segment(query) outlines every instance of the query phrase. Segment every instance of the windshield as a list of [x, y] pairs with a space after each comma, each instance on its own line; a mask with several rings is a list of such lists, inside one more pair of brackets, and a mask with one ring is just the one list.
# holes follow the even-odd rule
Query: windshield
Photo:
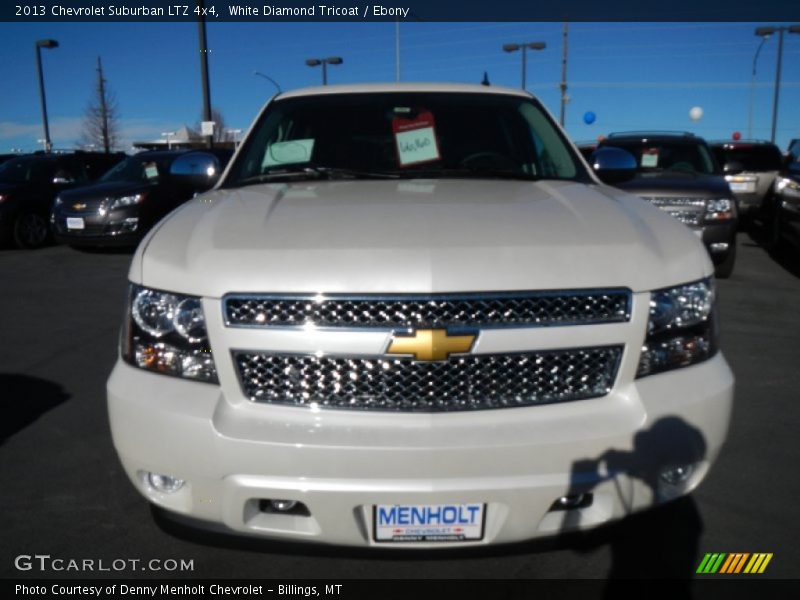
[[164, 156], [156, 157], [145, 155], [137, 155], [128, 158], [119, 163], [101, 177], [99, 181], [104, 182], [156, 182], [164, 175], [168, 172], [170, 164], [175, 156]]
[[53, 179], [56, 165], [55, 161], [38, 158], [18, 158], [7, 161], [0, 166], [0, 181], [7, 183], [45, 182]]
[[607, 147], [616, 147], [627, 151], [635, 157], [638, 166], [637, 171], [642, 173], [664, 171], [686, 172], [704, 174], [718, 174], [718, 168], [711, 153], [705, 144], [690, 141], [676, 140], [659, 141], [643, 140], [628, 141], [609, 139], [602, 146]]
[[721, 164], [736, 162], [740, 163], [745, 171], [752, 171], [756, 172], [767, 171], [779, 171], [782, 167], [782, 157], [780, 152], [777, 147], [768, 145], [743, 145], [745, 144], [731, 147], [721, 146], [713, 148], [718, 161]]
[[224, 183], [225, 187], [271, 180], [286, 175], [317, 177], [347, 176], [364, 178], [395, 177], [493, 177], [531, 179], [587, 179], [586, 175], [566, 141], [537, 103], [526, 98], [500, 94], [408, 92], [373, 93], [304, 96], [275, 101], [255, 126]]

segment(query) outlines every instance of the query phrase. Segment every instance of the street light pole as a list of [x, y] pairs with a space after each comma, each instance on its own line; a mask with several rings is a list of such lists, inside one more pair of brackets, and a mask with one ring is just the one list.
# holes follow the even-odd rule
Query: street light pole
[[748, 119], [748, 139], [753, 139], [752, 129], [755, 97], [755, 82], [758, 57], [764, 44], [770, 36], [768, 35], [763, 35], [753, 59], [751, 79], [750, 99]]
[[787, 26], [773, 27], [775, 26], [760, 27], [755, 30], [755, 34], [762, 37], [768, 37], [777, 32], [778, 34], [778, 45], [777, 62], [773, 106], [771, 138], [771, 143], [775, 142], [776, 133], [781, 74], [783, 45], [783, 36], [784, 32], [800, 34], [800, 25]]
[[318, 59], [314, 58], [305, 60], [305, 64], [310, 67], [322, 66], [322, 84], [327, 86], [327, 65], [339, 65], [343, 63], [343, 59], [337, 56], [335, 57], [330, 57], [322, 59]]
[[[204, 4], [204, 0], [198, 0], [197, 4], [200, 17], [198, 21], [198, 27], [201, 61], [201, 78], [203, 97], [203, 115], [204, 121], [208, 122], [212, 121], [212, 116], [208, 67], [208, 52], [206, 36], [206, 29]], [[212, 148], [213, 144], [213, 134], [206, 136], [206, 148]]]
[[519, 44], [512, 43], [503, 45], [502, 48], [504, 51], [509, 53], [521, 50], [522, 58], [521, 87], [524, 91], [526, 88], [526, 83], [527, 61], [526, 52], [528, 49], [535, 50], [543, 50], [547, 45], [543, 42], [531, 42], [527, 43]]
[[45, 152], [49, 153], [52, 148], [47, 114], [46, 101], [43, 73], [41, 58], [41, 48], [53, 49], [59, 46], [57, 40], [47, 39], [42, 40], [38, 40], [35, 45], [36, 51], [38, 78], [42, 113], [44, 133], [44, 138], [43, 142]]
[[567, 89], [567, 75], [568, 53], [568, 27], [567, 22], [564, 22], [563, 27], [563, 39], [562, 62], [562, 79], [559, 87], [561, 92], [560, 113], [560, 125], [563, 127], [565, 123], [565, 115], [566, 103], [568, 102]]

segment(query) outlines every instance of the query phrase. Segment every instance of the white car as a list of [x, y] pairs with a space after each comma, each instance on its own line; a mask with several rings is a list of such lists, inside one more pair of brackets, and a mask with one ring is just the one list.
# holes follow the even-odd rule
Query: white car
[[[119, 358], [107, 385], [113, 441], [130, 480], [148, 501], [193, 524], [269, 538], [361, 546], [444, 547], [506, 543], [599, 525], [691, 492], [707, 474], [726, 437], [733, 395], [733, 376], [718, 347], [713, 269], [701, 241], [684, 226], [648, 203], [600, 182], [540, 103], [526, 92], [498, 87], [433, 84], [396, 84], [314, 88], [282, 93], [267, 103], [216, 187], [168, 215], [141, 243], [130, 266], [130, 293]], [[624, 152], [598, 153], [599, 176], [611, 181], [633, 172]], [[172, 171], [190, 179], [214, 167], [196, 160], [177, 163]]]

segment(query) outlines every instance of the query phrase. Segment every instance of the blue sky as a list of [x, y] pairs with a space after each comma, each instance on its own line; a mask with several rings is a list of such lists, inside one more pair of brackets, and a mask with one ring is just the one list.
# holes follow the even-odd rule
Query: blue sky
[[[777, 23], [572, 23], [569, 30], [569, 83], [566, 129], [575, 140], [588, 140], [615, 130], [656, 129], [692, 131], [707, 138], [729, 138], [735, 130], [747, 137], [753, 57], [761, 39], [753, 34], [755, 26]], [[42, 51], [51, 135], [56, 148], [72, 148], [78, 140], [84, 108], [92, 95], [97, 55], [102, 57], [106, 78], [118, 99], [125, 141], [160, 138], [162, 132], [197, 123], [202, 107], [197, 27], [195, 23], [0, 23], [0, 54], [3, 58], [2, 81], [6, 93], [0, 95], [0, 152], [35, 149], [43, 136], [35, 63], [34, 40], [54, 37], [61, 47]], [[369, 23], [208, 23], [208, 36], [212, 103], [222, 111], [228, 127], [246, 129], [274, 88], [267, 80], [252, 74], [256, 69], [278, 81], [284, 90], [319, 84], [322, 73], [303, 64], [307, 57], [343, 56], [344, 65], [329, 68], [329, 83], [394, 81], [395, 77], [395, 23]], [[528, 53], [528, 87], [558, 117], [562, 40], [560, 23], [432, 23], [408, 22], [400, 24], [401, 80], [479, 82], [486, 70], [493, 85], [520, 86], [520, 55], [502, 52], [504, 42], [545, 41], [546, 50]], [[800, 35], [785, 35], [777, 142], [784, 149], [789, 139], [800, 136]], [[778, 36], [765, 42], [757, 63], [754, 99], [753, 137], [768, 138], [770, 134]], [[703, 117], [695, 123], [688, 116], [692, 106], [703, 107]], [[592, 126], [582, 122], [587, 110], [598, 115]]]

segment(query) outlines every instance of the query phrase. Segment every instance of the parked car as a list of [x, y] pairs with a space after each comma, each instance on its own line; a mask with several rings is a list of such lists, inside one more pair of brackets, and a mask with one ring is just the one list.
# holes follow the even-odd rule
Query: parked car
[[[130, 287], [119, 357], [106, 387], [113, 442], [127, 476], [145, 499], [186, 523], [263, 537], [359, 546], [439, 547], [506, 543], [597, 526], [691, 492], [708, 473], [727, 434], [734, 378], [717, 344], [713, 266], [698, 236], [647, 202], [601, 183], [539, 101], [519, 89], [451, 84], [382, 84], [314, 88], [280, 93], [268, 102], [217, 186], [171, 212], [138, 246], [129, 271]], [[634, 176], [636, 163], [627, 151], [602, 147], [594, 154], [599, 176], [610, 181]]]
[[[208, 180], [203, 189], [188, 185], [171, 175], [170, 170], [173, 163], [178, 157], [196, 156], [196, 150], [167, 150], [142, 152], [129, 157], [109, 171], [94, 184], [63, 192], [54, 201], [51, 222], [57, 241], [74, 246], [133, 246], [160, 219], [199, 191], [203, 191], [212, 185], [215, 179]], [[213, 155], [218, 159], [213, 169], [218, 177], [233, 153], [229, 149], [213, 149]]]
[[637, 175], [634, 179], [619, 183], [618, 187], [635, 194], [657, 206], [688, 226], [704, 243], [715, 265], [716, 277], [725, 278], [731, 276], [735, 263], [738, 216], [735, 198], [710, 148], [703, 138], [687, 133], [659, 132], [611, 133], [599, 144], [599, 148], [612, 147], [621, 148], [633, 154], [637, 162]]
[[748, 222], [762, 213], [765, 203], [773, 190], [776, 178], [782, 169], [784, 161], [781, 151], [775, 144], [765, 141], [740, 140], [711, 142], [711, 147], [719, 164], [723, 166], [723, 171], [731, 189], [737, 199], [740, 223]]
[[14, 158], [18, 158], [24, 154], [18, 153], [7, 153], [5, 154], [0, 154], [0, 164], [4, 163], [5, 162]]
[[50, 240], [48, 221], [52, 204], [57, 194], [65, 190], [92, 182], [110, 168], [125, 158], [125, 153], [113, 153], [109, 154], [77, 151], [68, 153], [35, 153], [11, 159], [0, 165], [0, 241], [7, 243], [12, 240], [19, 248], [38, 248]]
[[767, 222], [771, 245], [778, 248], [782, 243], [787, 242], [800, 249], [800, 139], [792, 141], [788, 151], [784, 169], [776, 180], [774, 188], [774, 200], [768, 212]]

